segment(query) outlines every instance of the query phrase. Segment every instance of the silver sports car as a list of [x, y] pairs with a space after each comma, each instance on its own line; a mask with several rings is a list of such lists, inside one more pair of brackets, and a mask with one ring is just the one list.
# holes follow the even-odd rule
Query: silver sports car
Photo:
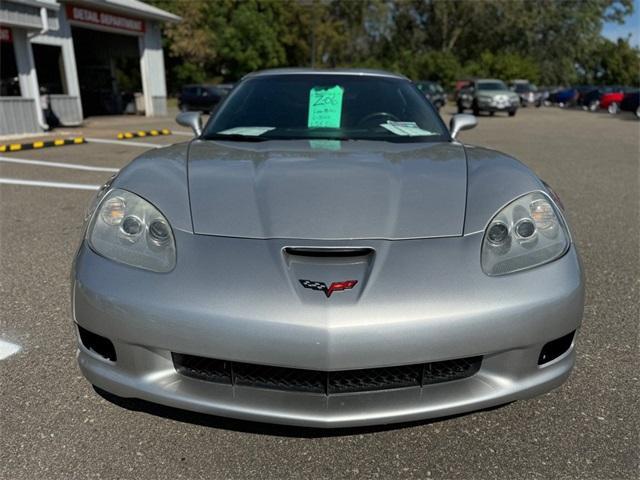
[[340, 427], [415, 420], [476, 410], [542, 394], [564, 383], [573, 368], [575, 336], [583, 314], [584, 286], [581, 264], [557, 195], [527, 167], [503, 153], [461, 144], [455, 134], [476, 124], [473, 115], [456, 115], [449, 131], [431, 105], [407, 78], [379, 71], [325, 70], [269, 70], [246, 76], [223, 101], [203, 128], [197, 113], [180, 114], [179, 123], [193, 127], [194, 140], [149, 152], [134, 160], [101, 189], [87, 218], [85, 234], [72, 268], [73, 317], [78, 333], [78, 361], [83, 374], [94, 386], [122, 397], [133, 397], [193, 411], [259, 421], [319, 427]]

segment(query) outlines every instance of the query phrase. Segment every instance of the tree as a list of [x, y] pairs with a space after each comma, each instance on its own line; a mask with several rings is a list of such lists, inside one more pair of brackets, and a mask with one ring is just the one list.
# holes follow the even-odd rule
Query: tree
[[582, 81], [587, 83], [614, 85], [640, 86], [640, 50], [631, 46], [628, 39], [619, 39], [616, 43], [603, 38], [596, 43], [588, 56], [579, 66], [582, 76]]
[[183, 22], [165, 25], [165, 42], [170, 83], [199, 82], [212, 79], [236, 80], [252, 70], [283, 66], [310, 66], [327, 67], [346, 66], [383, 68], [403, 73], [413, 79], [431, 79], [451, 84], [455, 79], [469, 74], [500, 77], [506, 80], [516, 77], [525, 78], [545, 84], [570, 84], [581, 78], [605, 79], [631, 79], [627, 64], [636, 65], [632, 50], [621, 44], [615, 48], [601, 39], [603, 21], [621, 21], [633, 11], [633, 0], [278, 0], [147, 0], [154, 4], [180, 15]]
[[515, 53], [510, 53], [494, 54], [489, 51], [484, 51], [477, 60], [470, 61], [465, 67], [466, 73], [471, 76], [497, 78], [506, 80], [523, 79], [527, 79], [534, 83], [538, 83], [540, 76], [538, 64], [530, 58], [524, 57]]

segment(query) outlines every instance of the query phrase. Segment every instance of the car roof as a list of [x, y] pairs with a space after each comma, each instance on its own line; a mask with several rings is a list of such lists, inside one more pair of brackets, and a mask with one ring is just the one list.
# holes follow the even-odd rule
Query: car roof
[[393, 73], [382, 70], [370, 69], [341, 68], [331, 69], [298, 68], [279, 68], [275, 69], [268, 69], [254, 72], [247, 75], [242, 79], [284, 75], [294, 75], [298, 74], [315, 75], [350, 75], [394, 78], [408, 81], [409, 79], [403, 75]]

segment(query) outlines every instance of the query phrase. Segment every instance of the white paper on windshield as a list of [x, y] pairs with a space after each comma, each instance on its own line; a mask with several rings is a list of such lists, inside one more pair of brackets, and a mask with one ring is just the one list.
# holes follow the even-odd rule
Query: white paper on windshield
[[235, 127], [233, 128], [218, 132], [218, 134], [227, 135], [234, 135], [255, 136], [259, 136], [263, 134], [268, 131], [274, 130], [276, 127]]
[[394, 134], [401, 136], [423, 136], [436, 135], [436, 133], [432, 132], [422, 129], [414, 122], [387, 121], [386, 123], [379, 125]]

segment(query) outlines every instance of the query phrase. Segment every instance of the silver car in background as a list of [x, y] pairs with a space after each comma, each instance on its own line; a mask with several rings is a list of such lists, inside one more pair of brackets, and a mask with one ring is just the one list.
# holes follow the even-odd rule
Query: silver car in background
[[581, 264], [558, 197], [531, 170], [506, 154], [462, 144], [454, 138], [460, 130], [476, 125], [474, 116], [456, 115], [449, 132], [431, 105], [407, 78], [380, 71], [291, 69], [260, 72], [245, 77], [202, 128], [199, 113], [182, 113], [178, 121], [194, 128], [194, 140], [145, 153], [133, 161], [101, 189], [90, 212], [72, 271], [73, 318], [78, 334], [78, 360], [82, 373], [96, 387], [122, 397], [133, 397], [188, 410], [243, 419], [317, 427], [345, 427], [423, 419], [467, 412], [542, 394], [564, 383], [574, 366], [576, 332], [582, 319], [584, 292]]
[[457, 103], [458, 113], [462, 113], [466, 110], [472, 110], [473, 114], [477, 116], [482, 112], [488, 112], [491, 116], [496, 112], [506, 112], [510, 116], [515, 116], [520, 103], [520, 98], [518, 94], [510, 90], [505, 83], [500, 80], [494, 79], [479, 79], [471, 81], [469, 85], [459, 92]]

